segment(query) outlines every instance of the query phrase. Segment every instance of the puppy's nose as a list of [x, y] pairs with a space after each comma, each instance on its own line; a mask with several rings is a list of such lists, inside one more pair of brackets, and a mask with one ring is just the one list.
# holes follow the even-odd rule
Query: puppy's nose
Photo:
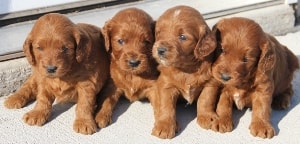
[[223, 73], [222, 72], [221, 77], [224, 81], [227, 81], [231, 79], [231, 77], [227, 74]]
[[166, 48], [160, 47], [157, 49], [158, 54], [160, 55], [164, 55], [166, 51]]
[[48, 73], [55, 73], [57, 69], [57, 67], [55, 66], [46, 66], [46, 69]]
[[129, 60], [128, 63], [131, 67], [137, 67], [140, 63], [140, 61], [136, 60]]

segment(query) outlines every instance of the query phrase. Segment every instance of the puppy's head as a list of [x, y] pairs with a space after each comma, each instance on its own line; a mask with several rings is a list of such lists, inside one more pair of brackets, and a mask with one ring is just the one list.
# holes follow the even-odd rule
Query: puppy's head
[[23, 45], [23, 50], [30, 64], [41, 74], [48, 77], [60, 77], [66, 75], [70, 71], [72, 66], [75, 63], [80, 63], [84, 57], [81, 48], [87, 40], [82, 33], [79, 27], [72, 23], [68, 18], [64, 16], [59, 14], [51, 13], [52, 14], [47, 14], [39, 18], [34, 25], [31, 31], [27, 37]]
[[152, 56], [151, 51], [154, 41], [154, 27], [155, 23], [149, 15], [145, 12], [139, 9], [135, 8], [130, 8], [119, 11], [111, 20], [106, 22], [103, 29], [103, 33], [105, 40], [106, 49], [111, 53], [112, 60], [124, 71], [135, 74], [142, 73], [151, 70], [152, 65], [155, 61]]
[[255, 76], [259, 73], [265, 73], [270, 70], [274, 67], [275, 60], [274, 51], [270, 48], [270, 44], [266, 35], [258, 24], [253, 21], [249, 19], [243, 18], [231, 18], [229, 19], [224, 19], [217, 23], [213, 28], [213, 32], [215, 33], [218, 44], [217, 45], [217, 54], [216, 59], [212, 67], [213, 75], [216, 79], [225, 84], [232, 85], [238, 87], [253, 82]]
[[199, 12], [193, 8], [185, 6], [177, 6], [169, 9], [160, 16], [156, 23], [155, 33], [155, 37], [156, 41], [153, 47], [153, 55], [158, 62], [163, 65], [181, 68], [189, 67], [202, 60], [214, 51], [216, 46], [216, 41], [209, 28]]

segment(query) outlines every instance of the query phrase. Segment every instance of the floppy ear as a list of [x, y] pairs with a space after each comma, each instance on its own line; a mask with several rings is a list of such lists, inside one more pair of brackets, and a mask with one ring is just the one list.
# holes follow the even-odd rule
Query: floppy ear
[[198, 59], [202, 59], [206, 56], [212, 53], [216, 48], [216, 40], [213, 34], [206, 26], [203, 26], [199, 28], [200, 34], [199, 39], [197, 43], [196, 47], [194, 51], [195, 57]]
[[261, 41], [259, 46], [261, 50], [260, 58], [258, 64], [258, 70], [262, 71], [263, 73], [268, 71], [274, 68], [275, 62], [275, 55], [274, 51], [271, 46], [271, 45], [267, 39], [268, 38], [263, 38], [262, 41]]
[[219, 29], [219, 23], [218, 23], [214, 25], [212, 29], [212, 32], [216, 39], [216, 42], [221, 42], [221, 33]]
[[102, 33], [104, 37], [106, 51], [109, 52], [111, 49], [110, 32], [111, 34], [111, 21], [107, 21], [104, 26], [102, 30]]
[[34, 66], [36, 63], [36, 62], [33, 51], [32, 42], [31, 34], [29, 34], [26, 39], [23, 45], [23, 50], [28, 61], [30, 65]]
[[88, 55], [91, 49], [91, 45], [88, 44], [88, 39], [87, 35], [83, 32], [79, 26], [75, 26], [73, 33], [76, 43], [75, 53], [77, 62], [80, 63], [86, 59], [87, 57], [88, 59]]

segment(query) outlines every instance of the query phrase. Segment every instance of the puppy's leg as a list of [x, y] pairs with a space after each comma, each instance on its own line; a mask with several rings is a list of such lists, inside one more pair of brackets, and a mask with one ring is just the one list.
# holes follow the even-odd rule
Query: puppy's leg
[[275, 96], [274, 97], [272, 103], [272, 107], [273, 109], [282, 110], [287, 109], [290, 105], [291, 97], [293, 96], [293, 92], [292, 85], [291, 83], [290, 86], [282, 93]]
[[44, 124], [48, 119], [50, 115], [52, 106], [53, 101], [54, 103], [55, 98], [56, 97], [52, 95], [44, 89], [39, 89], [38, 92], [37, 98], [37, 102], [33, 110], [30, 111], [26, 113], [23, 117], [24, 122], [30, 125], [36, 125], [40, 126]]
[[17, 92], [7, 98], [4, 103], [5, 107], [11, 109], [17, 109], [22, 107], [28, 103], [28, 102], [33, 100], [36, 99], [36, 92], [33, 92], [37, 90], [36, 82], [34, 81], [34, 77], [31, 75], [25, 82]]
[[233, 127], [232, 114], [233, 101], [231, 96], [227, 91], [223, 91], [220, 97], [217, 107], [216, 111], [218, 116], [218, 119], [213, 123], [212, 130], [217, 131], [222, 133], [232, 131]]
[[218, 87], [206, 86], [208, 87], [204, 87], [198, 99], [197, 104], [197, 122], [202, 128], [206, 129], [210, 129], [212, 125], [213, 122], [217, 117], [215, 110], [215, 108], [218, 92]]
[[103, 128], [105, 127], [112, 122], [112, 114], [113, 110], [119, 99], [122, 93], [122, 91], [121, 90], [116, 88], [112, 81], [108, 81], [110, 82], [104, 87], [103, 91], [100, 96], [104, 98], [104, 102], [102, 104], [101, 108], [97, 114], [96, 115], [95, 119], [98, 126], [98, 127]]
[[249, 128], [251, 133], [253, 136], [257, 136], [263, 138], [271, 138], [275, 135], [275, 131], [270, 122], [271, 107], [272, 93], [267, 94], [269, 93], [254, 92], [251, 96], [252, 98], [252, 111], [253, 109], [252, 116], [252, 120]]
[[151, 89], [148, 93], [148, 99], [150, 102], [153, 108], [154, 118], [155, 119], [157, 119], [159, 108], [159, 100], [156, 98], [158, 98], [158, 94], [156, 89], [152, 88], [154, 89]]
[[152, 130], [152, 135], [165, 139], [169, 139], [174, 137], [177, 128], [176, 119], [176, 105], [179, 93], [176, 89], [177, 88], [165, 88], [158, 86], [161, 89], [158, 89], [158, 93], [159, 107], [155, 121], [154, 127]]
[[96, 91], [94, 87], [93, 86], [94, 84], [90, 82], [80, 82], [77, 87], [78, 87], [78, 99], [76, 109], [76, 117], [73, 126], [74, 131], [75, 131], [82, 134], [92, 134], [96, 132], [97, 128], [93, 115], [94, 114], [94, 110], [96, 99]]

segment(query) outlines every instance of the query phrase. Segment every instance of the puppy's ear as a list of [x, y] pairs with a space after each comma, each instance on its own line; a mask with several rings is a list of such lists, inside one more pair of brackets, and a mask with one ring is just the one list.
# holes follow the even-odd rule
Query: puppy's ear
[[74, 26], [74, 29], [73, 34], [76, 42], [76, 46], [75, 50], [76, 58], [77, 62], [80, 63], [85, 59], [86, 59], [87, 55], [89, 52], [91, 48], [90, 49], [90, 45], [88, 45], [88, 38], [84, 32], [83, 32], [79, 26]]
[[218, 23], [214, 25], [212, 29], [212, 32], [215, 37], [217, 42], [221, 42], [221, 33], [219, 27], [219, 23]]
[[110, 39], [111, 35], [110, 37], [111, 29], [111, 21], [107, 21], [104, 26], [102, 30], [102, 33], [104, 37], [106, 51], [109, 52], [111, 49], [111, 43]]
[[26, 39], [23, 45], [23, 50], [28, 61], [30, 65], [34, 66], [36, 63], [35, 57], [33, 51], [32, 42], [32, 38], [31, 34], [29, 34]]
[[268, 41], [267, 37], [263, 38], [262, 38], [260, 43], [259, 46], [261, 50], [260, 58], [258, 64], [258, 70], [262, 71], [264, 73], [274, 68], [275, 62], [275, 55], [274, 51], [270, 45], [269, 41]]
[[195, 57], [198, 59], [202, 59], [212, 53], [216, 48], [216, 40], [214, 36], [207, 26], [201, 26], [199, 32], [200, 34], [199, 39], [197, 43], [196, 47], [194, 51]]

